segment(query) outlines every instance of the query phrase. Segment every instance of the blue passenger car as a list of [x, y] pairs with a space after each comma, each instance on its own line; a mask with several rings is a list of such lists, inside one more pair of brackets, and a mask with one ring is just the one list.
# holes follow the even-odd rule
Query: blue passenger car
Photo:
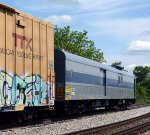
[[60, 104], [67, 109], [71, 107], [71, 111], [73, 109], [78, 109], [83, 110], [83, 108], [86, 109], [90, 109], [98, 107], [107, 106], [117, 106], [119, 105], [126, 106], [134, 102], [135, 96], [135, 78], [133, 74], [128, 72], [115, 69], [110, 66], [93, 61], [64, 51], [56, 50], [55, 51], [55, 61], [56, 83], [56, 106], [58, 103]]

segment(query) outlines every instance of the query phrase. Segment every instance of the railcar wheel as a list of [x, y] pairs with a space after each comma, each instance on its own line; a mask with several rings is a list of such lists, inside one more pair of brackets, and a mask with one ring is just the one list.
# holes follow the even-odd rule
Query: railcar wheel
[[16, 115], [16, 121], [21, 123], [22, 122], [26, 120], [27, 120], [27, 119], [26, 115], [24, 111], [20, 111], [22, 112], [17, 112]]

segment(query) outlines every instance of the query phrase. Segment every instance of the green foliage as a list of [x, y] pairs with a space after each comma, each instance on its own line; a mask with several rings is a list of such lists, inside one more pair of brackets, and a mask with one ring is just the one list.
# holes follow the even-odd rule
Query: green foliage
[[145, 67], [141, 66], [137, 66], [137, 68], [136, 66], [133, 72], [134, 74], [137, 78], [136, 81], [137, 79], [137, 83], [141, 83], [145, 82], [145, 81], [148, 76], [150, 72], [150, 67], [146, 66]]
[[115, 62], [111, 64], [112, 67], [119, 66], [123, 65], [122, 64], [122, 62], [120, 61], [116, 62]]
[[101, 52], [101, 50], [96, 48], [94, 42], [88, 39], [87, 35], [87, 31], [84, 30], [83, 32], [73, 31], [71, 31], [69, 26], [62, 28], [58, 28], [58, 26], [55, 26], [55, 33], [54, 38], [55, 44], [55, 48], [60, 50], [64, 50], [74, 54], [76, 54], [83, 57], [94, 60], [98, 62], [106, 62], [105, 58], [104, 60], [103, 52]]
[[142, 81], [142, 85], [149, 89], [150, 89], [150, 74], [147, 74], [143, 82]]
[[145, 67], [139, 66], [135, 67], [135, 68], [133, 72], [136, 76], [137, 78], [136, 77], [137, 82], [136, 89], [136, 98], [138, 103], [150, 103], [150, 67], [146, 66]]
[[148, 91], [150, 91], [146, 88], [142, 86], [140, 85], [142, 84], [137, 84], [136, 87], [136, 99], [138, 103], [142, 104], [146, 103], [150, 103], [150, 97]]
[[124, 70], [124, 67], [120, 66], [122, 65], [122, 62], [120, 60], [119, 62], [115, 62], [110, 65], [115, 68], [120, 70]]

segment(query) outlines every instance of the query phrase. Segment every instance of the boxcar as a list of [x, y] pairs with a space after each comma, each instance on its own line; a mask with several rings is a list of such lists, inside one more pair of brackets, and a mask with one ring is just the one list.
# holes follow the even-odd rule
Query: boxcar
[[50, 108], [52, 109], [54, 105], [55, 92], [54, 86], [55, 82], [54, 69], [54, 44], [53, 25], [40, 20], [32, 16], [28, 15], [10, 7], [0, 4], [0, 111], [21, 111], [29, 107], [44, 107], [48, 109]]
[[107, 107], [112, 106], [126, 106], [134, 102], [135, 96], [135, 79], [134, 75], [125, 71], [118, 70], [110, 66], [99, 63], [79, 56], [63, 51], [55, 50], [55, 62], [56, 82], [56, 107], [57, 105], [59, 109], [60, 108], [72, 111], [81, 110], [85, 110], [103, 106]]

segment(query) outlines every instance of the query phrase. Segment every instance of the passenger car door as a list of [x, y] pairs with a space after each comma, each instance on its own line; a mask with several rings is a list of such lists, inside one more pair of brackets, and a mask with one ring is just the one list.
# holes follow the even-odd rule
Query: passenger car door
[[123, 76], [124, 75], [120, 74], [118, 76], [118, 85], [120, 93], [120, 96], [122, 99], [123, 95]]

